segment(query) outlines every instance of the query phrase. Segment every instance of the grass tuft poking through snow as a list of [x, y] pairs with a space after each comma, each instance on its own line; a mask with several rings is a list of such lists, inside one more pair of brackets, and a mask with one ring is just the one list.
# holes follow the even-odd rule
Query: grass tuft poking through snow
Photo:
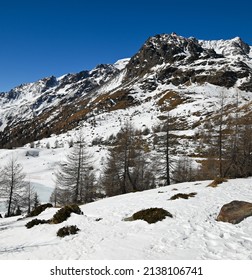
[[143, 220], [150, 224], [155, 223], [159, 221], [161, 221], [167, 217], [171, 217], [172, 219], [172, 214], [170, 213], [166, 210], [162, 208], [151, 208], [147, 209], [141, 210], [133, 214], [132, 217], [124, 219], [126, 220], [124, 221], [132, 221], [139, 220]]
[[78, 226], [72, 225], [70, 226], [66, 226], [62, 228], [60, 228], [57, 232], [57, 236], [60, 237], [64, 237], [70, 235], [77, 234], [79, 230], [80, 229], [76, 227]]
[[61, 223], [65, 221], [70, 217], [71, 213], [74, 213], [79, 215], [82, 214], [81, 210], [78, 205], [74, 204], [70, 205], [67, 205], [57, 211], [54, 215], [50, 222], [50, 223], [55, 224]]

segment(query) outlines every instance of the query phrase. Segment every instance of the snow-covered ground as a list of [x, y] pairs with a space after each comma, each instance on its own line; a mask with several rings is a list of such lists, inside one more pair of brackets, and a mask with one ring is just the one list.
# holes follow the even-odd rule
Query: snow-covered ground
[[[53, 190], [54, 186], [54, 182], [53, 175], [57, 164], [60, 160], [64, 159], [65, 151], [63, 148], [57, 149], [44, 149], [40, 148], [36, 149], [24, 148], [26, 147], [13, 150], [0, 150], [0, 155], [1, 167], [3, 168], [8, 162], [12, 158], [16, 159], [18, 163], [22, 165], [23, 171], [26, 175], [26, 181], [29, 181], [34, 189], [38, 194], [41, 202], [48, 202], [50, 196]], [[35, 149], [40, 154], [36, 157], [31, 156], [27, 156], [27, 151], [34, 151]]]
[[[17, 217], [0, 219], [0, 259], [5, 260], [24, 259], [56, 259], [60, 260], [67, 259], [75, 260], [80, 259], [92, 260], [97, 259], [101, 260], [144, 259], [223, 259], [238, 260], [243, 259], [252, 260], [252, 216], [235, 225], [216, 221], [217, 214], [223, 205], [233, 200], [243, 200], [252, 202], [252, 178], [247, 179], [234, 179], [220, 185], [216, 188], [207, 187], [209, 181], [184, 183], [142, 192], [128, 194], [105, 199], [81, 206], [84, 215], [72, 214], [68, 220], [60, 224], [54, 225], [44, 224], [35, 226], [29, 230], [24, 225], [33, 218], [28, 218], [17, 221]], [[142, 220], [134, 221], [124, 221], [124, 218], [129, 217], [137, 211], [151, 207], [162, 207], [172, 214], [173, 218], [168, 217], [164, 220], [153, 224], [149, 224]], [[80, 230], [78, 234], [63, 238], [56, 237], [57, 230], [66, 225], [76, 225]], [[189, 193], [196, 192], [197, 196], [187, 199], [169, 200], [171, 196], [177, 193]], [[51, 208], [46, 210], [37, 217], [40, 219], [50, 219], [58, 209]]]

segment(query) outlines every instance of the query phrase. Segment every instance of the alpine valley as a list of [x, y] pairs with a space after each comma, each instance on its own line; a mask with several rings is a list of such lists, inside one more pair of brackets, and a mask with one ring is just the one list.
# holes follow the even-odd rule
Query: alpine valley
[[[55, 169], [67, 156], [71, 141], [76, 141], [80, 131], [92, 156], [93, 171], [97, 182], [101, 179], [114, 139], [122, 127], [129, 123], [140, 132], [147, 144], [145, 148], [149, 165], [157, 169], [155, 188], [102, 199], [79, 206], [85, 215], [72, 214], [65, 224], [76, 224], [81, 232], [61, 239], [55, 235], [60, 225], [42, 224], [27, 230], [24, 226], [31, 217], [19, 220], [15, 217], [0, 219], [0, 259], [252, 259], [251, 216], [237, 225], [215, 221], [221, 206], [233, 200], [252, 200], [251, 186], [252, 164], [252, 48], [238, 37], [228, 40], [203, 41], [192, 37], [186, 38], [173, 33], [151, 36], [133, 57], [119, 60], [114, 64], [101, 64], [93, 69], [57, 77], [53, 76], [44, 78], [36, 82], [20, 85], [7, 92], [0, 92], [0, 168], [14, 155], [22, 165], [27, 177], [38, 193], [42, 202], [48, 202], [55, 185]], [[155, 224], [150, 225], [143, 221], [130, 221], [132, 214], [148, 207], [161, 207], [170, 211], [173, 216]], [[167, 186], [162, 166], [167, 159], [164, 149], [165, 144], [170, 157], [172, 179], [173, 186]], [[221, 177], [227, 178], [219, 188], [208, 188], [208, 184], [221, 173], [220, 162], [223, 162]], [[40, 218], [51, 219], [58, 209], [53, 207], [41, 213]], [[171, 196], [180, 192], [189, 193], [190, 198], [171, 201]], [[192, 169], [201, 171], [194, 177]], [[5, 213], [0, 200], [0, 213]], [[175, 180], [175, 170], [181, 178]]]

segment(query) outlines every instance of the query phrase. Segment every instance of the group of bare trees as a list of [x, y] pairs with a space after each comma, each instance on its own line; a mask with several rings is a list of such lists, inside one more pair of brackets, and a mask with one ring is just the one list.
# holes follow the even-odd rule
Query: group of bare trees
[[95, 178], [92, 156], [88, 151], [83, 135], [79, 135], [77, 140], [70, 149], [65, 160], [60, 163], [55, 173], [56, 183], [55, 189], [51, 197], [51, 201], [55, 204], [82, 203], [86, 203], [94, 200], [102, 196], [112, 196], [125, 193], [153, 188], [155, 185], [155, 180], [152, 163], [149, 158], [150, 151], [147, 143], [143, 138], [140, 132], [134, 129], [131, 124], [127, 123], [121, 129], [111, 142], [106, 163], [104, 168], [101, 172], [99, 178]]
[[[208, 159], [203, 162], [202, 166], [203, 178], [214, 177], [229, 177], [234, 178], [252, 176], [252, 116], [250, 112], [245, 113], [246, 107], [239, 105], [239, 93], [237, 90], [235, 102], [232, 105], [227, 94], [222, 91], [217, 99], [218, 113], [213, 117], [208, 118], [205, 123], [205, 131], [206, 137], [200, 137], [207, 148], [203, 156], [208, 157]], [[239, 113], [243, 110], [242, 114]]]
[[225, 140], [223, 144], [222, 151], [223, 156], [219, 160], [222, 164], [222, 169], [220, 174], [224, 177], [247, 177], [252, 175], [252, 125], [248, 121], [244, 119], [238, 126], [238, 130], [233, 130], [231, 135], [226, 135]]
[[140, 191], [152, 188], [155, 186], [155, 168], [152, 161], [150, 159], [150, 150], [147, 141], [143, 137], [140, 131], [137, 131], [130, 123], [126, 123], [117, 134], [113, 144], [109, 150], [109, 154], [106, 167], [102, 177], [102, 184], [105, 189], [105, 191], [108, 196], [112, 196], [120, 194], [123, 194], [134, 191]]
[[34, 205], [38, 202], [38, 198], [37, 194], [33, 189], [30, 183], [25, 180], [26, 175], [23, 171], [23, 167], [16, 159], [12, 157], [5, 166], [0, 169], [0, 192], [1, 198], [6, 201], [7, 210], [6, 217], [9, 217], [15, 215], [20, 215], [24, 211], [28, 213], [30, 212]]
[[168, 185], [175, 182], [180, 182], [185, 180], [190, 181], [195, 178], [191, 160], [186, 156], [175, 162], [171, 159], [171, 152], [174, 148], [175, 139], [171, 132], [174, 128], [175, 123], [175, 119], [168, 116], [164, 123], [158, 145], [159, 147], [157, 153], [153, 153], [153, 139], [144, 135], [143, 131], [135, 129], [130, 122], [126, 122], [117, 134], [110, 138], [108, 145], [108, 154], [103, 168], [100, 172], [99, 178], [95, 177], [92, 158], [81, 133], [77, 139], [69, 150], [65, 160], [60, 163], [55, 173], [56, 185], [51, 197], [51, 201], [56, 205], [62, 205], [70, 203], [78, 203], [78, 204], [90, 202], [102, 196], [112, 196], [155, 188], [158, 184], [160, 173], [164, 182], [163, 185]]

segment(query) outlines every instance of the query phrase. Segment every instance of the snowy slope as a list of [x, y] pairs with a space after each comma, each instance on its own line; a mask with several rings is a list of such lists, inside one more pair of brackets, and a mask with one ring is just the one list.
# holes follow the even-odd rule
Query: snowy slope
[[228, 40], [213, 40], [209, 41], [205, 40], [201, 40], [199, 41], [201, 45], [205, 48], [212, 49], [214, 49], [217, 54], [222, 54], [223, 56], [233, 58], [238, 57], [242, 58], [242, 57], [251, 59], [250, 49], [251, 47], [242, 41], [242, 39], [238, 37]]
[[83, 97], [93, 90], [105, 83], [126, 66], [128, 59], [123, 59], [116, 62], [114, 65], [110, 64], [101, 64], [89, 71], [84, 71], [74, 74], [67, 74], [57, 78], [53, 76], [39, 80], [33, 83], [23, 84], [14, 88], [10, 92], [2, 93], [0, 95], [0, 131], [3, 131], [7, 125], [14, 125], [21, 121], [26, 121], [40, 115], [44, 112], [65, 104], [76, 99], [81, 95]]
[[[243, 259], [252, 260], [252, 216], [236, 225], [214, 221], [222, 205], [233, 200], [239, 200], [252, 201], [251, 179], [238, 179], [228, 181], [216, 188], [205, 187], [210, 183], [206, 181], [190, 183], [184, 183], [138, 193], [132, 193], [102, 200], [81, 206], [84, 215], [72, 214], [70, 218], [61, 224], [53, 225], [44, 224], [36, 226], [30, 229], [26, 229], [25, 224], [32, 219], [30, 218], [17, 221], [17, 218], [0, 219], [0, 259], [98, 259], [214, 259]], [[143, 221], [124, 221], [124, 218], [129, 217], [135, 212], [150, 207], [162, 207], [172, 213], [173, 217], [154, 224], [149, 224]], [[79, 234], [63, 238], [56, 237], [57, 230], [66, 225], [76, 225], [80, 229]], [[180, 192], [184, 193], [197, 192], [196, 196], [187, 200], [168, 200], [171, 196]], [[48, 209], [37, 217], [41, 219], [50, 219], [58, 209]]]
[[[23, 167], [23, 171], [26, 175], [25, 180], [29, 182], [38, 195], [42, 204], [48, 202], [55, 185], [55, 180], [54, 173], [58, 164], [63, 162], [66, 156], [69, 152], [69, 141], [77, 139], [79, 131], [72, 130], [67, 133], [57, 136], [55, 135], [40, 141], [35, 142], [35, 148], [30, 148], [30, 145], [12, 150], [4, 149], [0, 149], [0, 167], [3, 168], [13, 157]], [[90, 145], [94, 134], [96, 138], [100, 135], [106, 136], [106, 127], [104, 123], [103, 127], [98, 127], [96, 131], [85, 129], [85, 139], [89, 145], [87, 148], [92, 158], [92, 163], [95, 173], [99, 176], [108, 151], [105, 147], [93, 146]], [[7, 211], [3, 200], [0, 196], [0, 213], [4, 214]], [[27, 157], [27, 152], [33, 152], [38, 151], [38, 156], [34, 157], [29, 155]], [[56, 141], [58, 146], [56, 149], [55, 145]], [[50, 148], [45, 148], [49, 144]], [[108, 131], [107, 134], [109, 136]]]
[[[166, 90], [174, 90], [174, 86], [170, 85], [161, 86], [157, 89], [148, 94], [149, 100], [144, 102], [146, 95], [143, 90], [136, 85], [133, 89], [135, 90], [134, 97], [139, 101], [139, 105], [122, 110], [117, 110], [109, 112], [101, 112], [96, 118], [96, 125], [92, 125], [88, 120], [81, 123], [83, 136], [88, 146], [89, 151], [92, 156], [92, 161], [97, 179], [103, 170], [103, 166], [107, 159], [108, 147], [104, 144], [92, 145], [92, 141], [96, 138], [106, 141], [112, 135], [116, 135], [124, 124], [130, 120], [134, 127], [141, 130], [148, 128], [151, 130], [157, 125], [161, 123], [159, 117], [166, 115], [156, 105], [158, 92]], [[69, 151], [69, 141], [77, 139], [78, 134], [78, 130], [73, 130], [57, 135], [52, 135], [39, 141], [35, 141], [35, 149], [39, 151], [39, 157], [26, 156], [27, 151], [32, 150], [28, 144], [21, 148], [17, 148], [13, 150], [4, 149], [0, 149], [0, 154], [1, 168], [13, 157], [17, 158], [18, 162], [22, 165], [26, 174], [26, 180], [31, 182], [37, 191], [42, 202], [47, 202], [54, 187], [55, 187], [54, 176], [55, 169], [58, 163], [62, 162]], [[183, 94], [191, 102], [185, 102], [180, 104], [170, 111], [170, 116], [185, 117], [187, 125], [184, 129], [171, 131], [178, 136], [180, 145], [176, 148], [177, 155], [187, 155], [194, 154], [198, 144], [193, 137], [202, 127], [191, 129], [194, 123], [202, 120], [217, 109], [219, 105], [218, 93], [219, 87], [209, 84], [196, 87], [193, 85], [184, 89], [180, 89]], [[237, 89], [225, 89], [224, 93], [229, 97], [225, 99], [225, 104], [231, 104], [236, 102]], [[240, 99], [240, 106], [247, 103], [247, 100], [251, 98], [249, 93], [238, 91]], [[57, 140], [59, 148], [54, 148]], [[50, 149], [45, 148], [48, 143], [50, 145]], [[152, 138], [151, 133], [147, 138]], [[47, 194], [44, 194], [45, 190]]]
[[130, 59], [131, 58], [123, 58], [125, 59], [121, 59], [117, 61], [113, 64], [114, 66], [115, 67], [119, 70], [123, 70], [126, 66], [128, 63]]

